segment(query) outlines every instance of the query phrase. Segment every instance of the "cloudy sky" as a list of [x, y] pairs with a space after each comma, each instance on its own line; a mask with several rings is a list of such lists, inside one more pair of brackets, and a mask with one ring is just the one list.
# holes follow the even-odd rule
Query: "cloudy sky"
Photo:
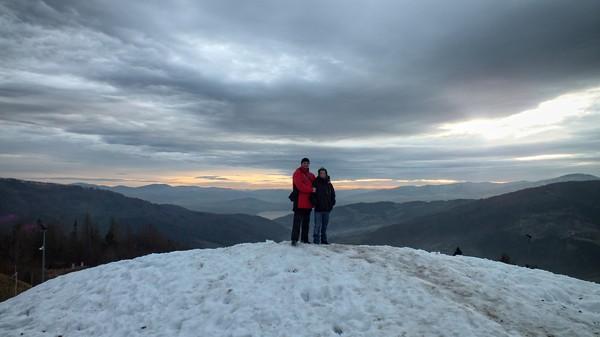
[[325, 165], [340, 187], [377, 187], [458, 181], [487, 181], [534, 180], [576, 172], [600, 174], [600, 1], [558, 1], [306, 1], [67, 1], [0, 0], [0, 176], [50, 181], [137, 185], [157, 182], [250, 188], [290, 187], [289, 176], [304, 155], [311, 158], [313, 169]]

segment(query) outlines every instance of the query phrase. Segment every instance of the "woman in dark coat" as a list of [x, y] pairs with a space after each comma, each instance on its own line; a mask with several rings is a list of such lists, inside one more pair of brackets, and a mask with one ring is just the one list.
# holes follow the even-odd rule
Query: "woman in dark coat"
[[313, 185], [315, 192], [311, 195], [315, 211], [315, 218], [313, 230], [313, 243], [318, 244], [328, 244], [326, 232], [329, 220], [330, 213], [336, 202], [334, 186], [331, 183], [330, 178], [326, 169], [322, 167], [318, 171], [318, 177], [313, 181]]

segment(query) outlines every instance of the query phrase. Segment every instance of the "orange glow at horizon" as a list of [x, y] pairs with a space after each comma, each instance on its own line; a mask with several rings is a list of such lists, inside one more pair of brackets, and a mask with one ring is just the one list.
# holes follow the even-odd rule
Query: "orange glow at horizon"
[[[111, 186], [122, 185], [134, 187], [152, 184], [168, 184], [174, 186], [187, 186], [210, 187], [241, 189], [290, 189], [292, 184], [292, 171], [287, 174], [279, 172], [267, 172], [260, 170], [247, 170], [241, 171], [225, 170], [217, 171], [181, 172], [159, 175], [121, 175], [117, 178], [99, 177], [74, 177], [67, 179], [59, 177], [46, 177], [42, 178], [30, 177], [26, 179], [62, 183], [72, 183], [81, 182]], [[355, 189], [387, 189], [410, 185], [435, 185], [456, 183], [461, 181], [446, 179], [409, 179], [411, 180], [384, 178], [359, 178], [357, 179], [333, 179], [332, 182], [336, 189], [342, 190]]]

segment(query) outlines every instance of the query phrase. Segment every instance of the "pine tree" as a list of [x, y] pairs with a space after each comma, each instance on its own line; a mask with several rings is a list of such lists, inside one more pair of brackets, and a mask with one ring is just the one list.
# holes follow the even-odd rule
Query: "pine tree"
[[110, 220], [110, 225], [106, 235], [105, 236], [105, 241], [106, 245], [110, 247], [113, 246], [117, 245], [119, 241], [118, 224], [113, 216]]

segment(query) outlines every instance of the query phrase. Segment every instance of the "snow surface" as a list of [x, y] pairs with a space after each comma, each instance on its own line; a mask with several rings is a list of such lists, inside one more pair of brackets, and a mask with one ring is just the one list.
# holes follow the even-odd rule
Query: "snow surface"
[[194, 250], [152, 255], [113, 263], [57, 277], [0, 304], [0, 336], [305, 336], [600, 336], [600, 285], [548, 272], [517, 267], [478, 258], [445, 255], [406, 248], [338, 245], [323, 246], [307, 245], [292, 247], [287, 243], [266, 242], [216, 249]]

